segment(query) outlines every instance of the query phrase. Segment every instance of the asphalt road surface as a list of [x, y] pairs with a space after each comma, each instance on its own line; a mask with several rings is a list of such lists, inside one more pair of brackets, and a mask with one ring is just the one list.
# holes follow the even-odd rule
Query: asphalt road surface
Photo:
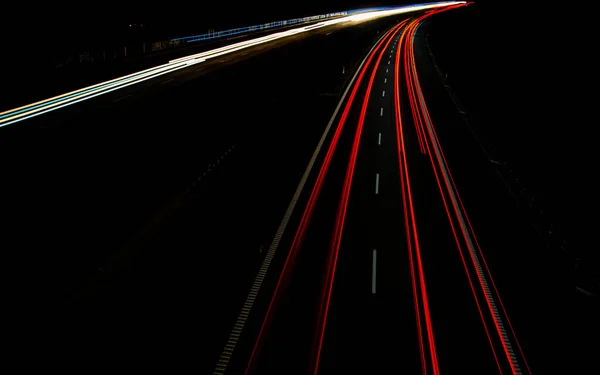
[[[449, 96], [428, 52], [424, 31], [417, 32], [417, 21], [394, 31], [365, 58], [367, 67], [357, 72], [358, 80], [353, 82], [332, 119], [333, 127], [318, 155], [308, 185], [313, 189], [298, 198], [302, 210], [290, 219], [292, 229], [278, 244], [289, 252], [273, 262], [283, 270], [266, 284], [253, 311], [243, 306], [221, 358], [232, 373], [285, 374], [407, 371], [411, 372], [510, 373], [589, 371], [589, 360], [582, 360], [590, 350], [584, 343], [595, 335], [573, 327], [576, 319], [586, 321], [579, 326], [595, 327], [592, 305], [580, 310], [570, 304], [573, 293], [568, 266], [560, 256], [548, 253], [512, 197], [495, 165]], [[549, 353], [556, 358], [551, 365], [546, 359]]]
[[15, 357], [37, 355], [41, 361], [29, 364], [78, 369], [82, 366], [177, 370], [193, 368], [204, 374], [213, 370], [238, 310], [325, 125], [355, 67], [375, 40], [394, 18], [343, 26], [338, 25], [248, 49], [115, 92], [0, 129], [3, 164], [2, 205], [3, 236], [2, 245], [8, 267], [7, 301], [16, 318], [10, 329]]
[[15, 358], [37, 358], [26, 365], [77, 372], [104, 369], [207, 373], [307, 374], [406, 372], [485, 374], [567, 373], [586, 365], [572, 362], [574, 349], [568, 343], [586, 336], [573, 334], [567, 277], [559, 259], [547, 255], [532, 228], [526, 224], [492, 163], [450, 99], [427, 51], [421, 14], [322, 29], [310, 34], [258, 46], [0, 129], [0, 150], [3, 162], [2, 217], [5, 224], [2, 244], [9, 266], [8, 300], [16, 313], [11, 329]]
[[[425, 367], [470, 373], [493, 373], [498, 370], [482, 324], [477, 324], [481, 319], [459, 256], [429, 159], [420, 152], [417, 133], [406, 129], [404, 154], [408, 162], [413, 202], [405, 201], [398, 137], [395, 102], [401, 103], [401, 118], [410, 119], [408, 96], [397, 85], [396, 76], [406, 69], [398, 51], [398, 42], [408, 30], [399, 27], [372, 55], [372, 60], [354, 94], [345, 122], [347, 127], [341, 134], [322, 187], [316, 188], [320, 193], [298, 253], [292, 256], [279, 297], [275, 296], [271, 313], [274, 318], [265, 320], [264, 339], [255, 346], [251, 370], [257, 373], [312, 373], [318, 367], [320, 373], [341, 373], [355, 370], [372, 373], [396, 369], [413, 373], [421, 370], [419, 337], [431, 329], [439, 359], [425, 359]], [[407, 246], [404, 209], [408, 204], [413, 205], [419, 233], [417, 238], [410, 234], [411, 242], [420, 242], [421, 251]], [[411, 279], [420, 275], [427, 287], [428, 302], [414, 295]], [[426, 328], [425, 317], [415, 324], [415, 299], [427, 304], [419, 314], [431, 317], [432, 327]], [[324, 326], [322, 350], [314, 331]], [[336, 249], [334, 238], [342, 227], [342, 241]], [[350, 186], [351, 193], [344, 199], [345, 187]], [[422, 266], [416, 266], [416, 257], [422, 257]], [[323, 151], [323, 166], [329, 162]], [[348, 174], [351, 169], [353, 174], [348, 185]]]

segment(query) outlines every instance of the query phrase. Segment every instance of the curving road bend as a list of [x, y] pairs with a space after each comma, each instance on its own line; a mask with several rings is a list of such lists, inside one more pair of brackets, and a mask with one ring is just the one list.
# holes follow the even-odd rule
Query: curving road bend
[[[453, 9], [449, 6], [397, 23], [379, 40], [364, 60], [332, 120], [335, 126], [320, 152], [309, 180], [311, 189], [298, 199], [303, 209], [291, 216], [294, 230], [279, 235], [277, 239], [288, 252], [278, 260], [281, 272], [263, 290], [263, 303], [253, 310], [246, 304], [231, 332], [235, 339], [226, 346], [214, 373], [223, 373], [231, 358], [237, 373], [245, 366], [245, 374], [330, 374], [354, 371], [373, 373], [391, 370], [438, 374], [442, 372], [524, 374], [531, 372], [462, 200], [421, 87], [415, 56], [414, 40], [417, 30], [424, 20], [436, 13]], [[254, 290], [252, 302], [261, 295]], [[258, 275], [266, 275], [267, 265]]]

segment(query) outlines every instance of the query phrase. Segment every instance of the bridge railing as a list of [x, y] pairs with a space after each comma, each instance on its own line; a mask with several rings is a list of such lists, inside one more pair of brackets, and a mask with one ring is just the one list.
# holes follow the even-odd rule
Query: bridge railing
[[74, 65], [78, 65], [102, 62], [108, 62], [133, 57], [137, 57], [165, 50], [186, 46], [193, 42], [205, 41], [268, 30], [274, 30], [287, 27], [294, 25], [299, 25], [326, 19], [330, 19], [355, 13], [357, 11], [343, 11], [272, 22], [256, 25], [217, 31], [211, 30], [207, 33], [189, 36], [166, 39], [142, 43], [135, 43], [109, 49], [101, 50], [93, 50], [81, 51], [69, 56], [64, 56], [54, 61], [55, 67], [59, 68]]
[[[295, 25], [299, 25], [361, 13], [372, 11], [386, 10], [399, 7], [375, 7], [377, 8], [358, 9], [336, 12], [265, 23], [256, 25], [217, 31], [211, 30], [206, 33], [195, 35], [165, 39], [142, 43], [133, 43], [108, 49], [90, 49], [86, 51], [81, 51], [68, 56], [64, 56], [52, 62], [56, 68], [77, 65], [86, 65], [91, 63], [108, 62], [143, 56], [182, 47], [187, 46], [194, 42], [207, 41], [222, 38], [270, 30], [274, 30]], [[408, 8], [430, 4], [436, 4], [437, 2], [409, 5], [400, 7], [410, 9]]]
[[277, 21], [256, 25], [217, 31], [210, 31], [207, 33], [184, 37], [172, 38], [171, 41], [184, 41], [188, 43], [199, 41], [209, 40], [236, 35], [249, 33], [253, 32], [279, 28], [294, 25], [312, 22], [324, 19], [329, 19], [344, 16], [350, 13], [346, 11], [338, 12], [292, 19], [288, 20]]

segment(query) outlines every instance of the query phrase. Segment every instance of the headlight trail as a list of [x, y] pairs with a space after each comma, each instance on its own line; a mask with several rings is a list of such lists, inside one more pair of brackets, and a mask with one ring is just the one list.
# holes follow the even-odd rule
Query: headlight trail
[[464, 1], [451, 1], [418, 5], [406, 6], [395, 9], [367, 12], [319, 22], [313, 25], [296, 28], [241, 42], [169, 61], [168, 63], [86, 87], [0, 113], [0, 127], [16, 123], [28, 119], [126, 87], [163, 75], [183, 69], [196, 64], [202, 63], [209, 59], [238, 51], [243, 49], [325, 27], [346, 22], [361, 22], [389, 16], [435, 8], [467, 3]]

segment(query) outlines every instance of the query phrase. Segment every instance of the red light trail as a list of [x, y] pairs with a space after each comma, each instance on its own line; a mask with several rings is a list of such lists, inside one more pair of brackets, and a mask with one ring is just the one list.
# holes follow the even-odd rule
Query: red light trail
[[[414, 41], [417, 30], [425, 19], [435, 14], [466, 5], [459, 4], [426, 12], [419, 16], [397, 24], [380, 39], [367, 57], [353, 85], [328, 147], [292, 240], [249, 357], [245, 374], [253, 373], [273, 319], [278, 309], [308, 232], [312, 230], [310, 224], [317, 206], [323, 203], [319, 200], [343, 132], [351, 131], [353, 136], [343, 178], [332, 231], [329, 235], [329, 244], [324, 262], [324, 273], [315, 277], [322, 278], [317, 299], [317, 314], [313, 329], [309, 373], [318, 375], [338, 262], [352, 187], [366, 115], [371, 100], [371, 90], [382, 59], [395, 37], [399, 36], [393, 65], [393, 121], [395, 132], [395, 144], [399, 166], [398, 174], [403, 210], [402, 215], [404, 227], [412, 297], [415, 313], [418, 350], [422, 374], [438, 375], [444, 371], [451, 371], [440, 362], [436, 345], [436, 320], [432, 316], [427, 286], [429, 281], [425, 272], [423, 252], [427, 250], [422, 247], [418, 228], [426, 224], [418, 221], [415, 213], [419, 208], [414, 204], [411, 177], [416, 173], [432, 173], [450, 228], [456, 247], [496, 367], [499, 373], [508, 372], [515, 375], [531, 372], [515, 333], [456, 186], [426, 104], [419, 78], [414, 49]], [[407, 143], [412, 141], [406, 137], [406, 125], [414, 123], [419, 155], [426, 158], [432, 170], [414, 172], [407, 154]], [[350, 112], [363, 85], [364, 89], [356, 127], [348, 126]], [[402, 113], [402, 101], [408, 102], [407, 113]], [[364, 86], [363, 81], [370, 69], [370, 77]]]

